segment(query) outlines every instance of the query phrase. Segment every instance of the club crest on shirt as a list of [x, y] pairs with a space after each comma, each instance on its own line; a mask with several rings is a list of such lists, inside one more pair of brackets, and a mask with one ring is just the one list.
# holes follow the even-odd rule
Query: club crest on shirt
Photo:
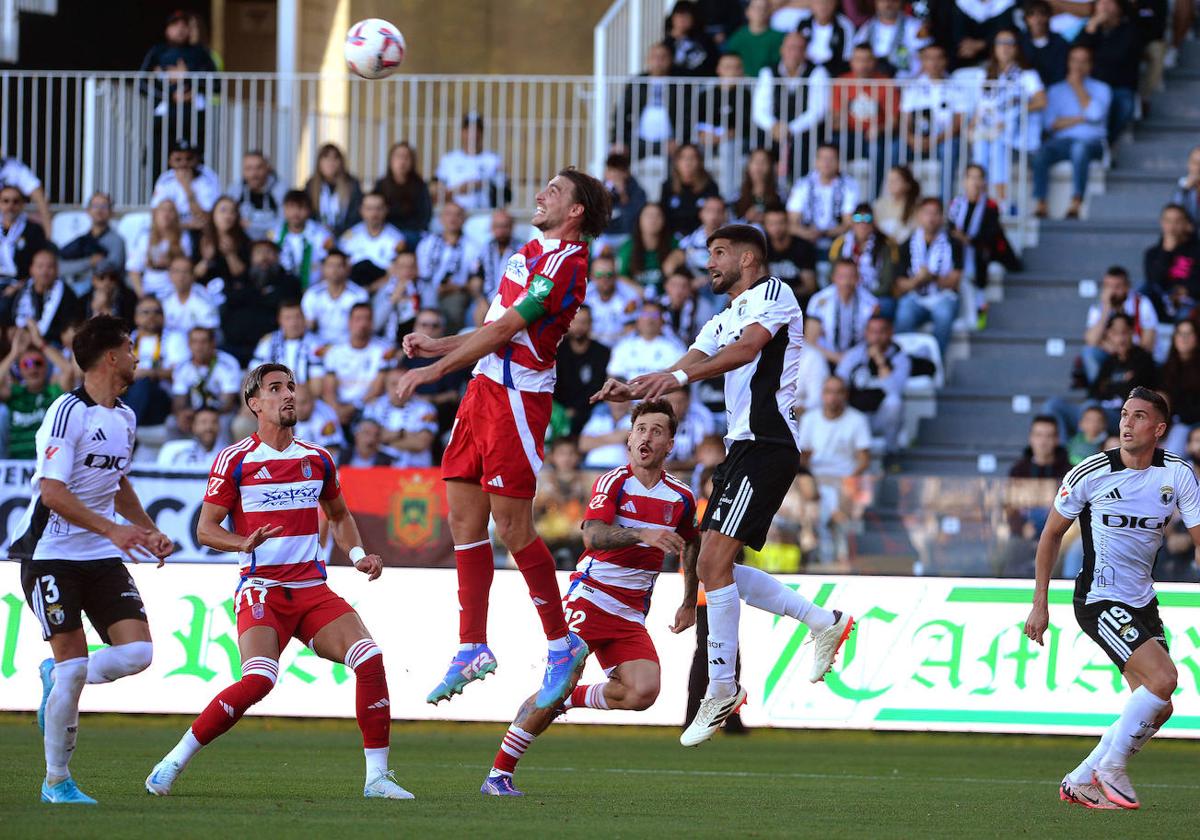
[[522, 287], [526, 285], [529, 274], [528, 267], [524, 256], [518, 253], [511, 256], [506, 264], [505, 275]]
[[673, 509], [674, 507], [673, 503], [665, 503], [663, 506], [663, 524], [670, 524], [673, 517]]
[[1174, 488], [1171, 486], [1164, 486], [1160, 488], [1160, 500], [1165, 505], [1169, 505], [1173, 502], [1175, 497]]
[[743, 317], [748, 304], [747, 300], [743, 297], [738, 303], [737, 310], [737, 316], [739, 319]]
[[301, 472], [305, 480], [312, 478], [312, 469], [309, 460], [306, 458], [301, 461]]

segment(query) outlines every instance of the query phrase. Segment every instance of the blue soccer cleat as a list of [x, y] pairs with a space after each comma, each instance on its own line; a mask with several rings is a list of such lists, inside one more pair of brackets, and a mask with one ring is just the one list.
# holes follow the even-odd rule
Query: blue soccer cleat
[[511, 775], [499, 773], [493, 773], [488, 776], [481, 788], [481, 794], [489, 796], [499, 796], [520, 797], [525, 794], [516, 788]]
[[452, 699], [456, 694], [461, 694], [466, 685], [475, 680], [480, 680], [497, 670], [497, 660], [486, 644], [478, 644], [467, 650], [461, 650], [456, 653], [446, 674], [441, 682], [427, 697], [427, 702], [436, 705], [441, 701]]
[[536, 698], [536, 706], [540, 709], [554, 708], [562, 702], [570, 690], [577, 671], [582, 666], [590, 652], [586, 642], [574, 633], [568, 633], [568, 651], [558, 653], [552, 652], [549, 656], [542, 686]]
[[54, 684], [54, 658], [47, 658], [40, 663], [39, 669], [42, 685], [42, 697], [37, 713], [37, 722], [40, 730], [45, 733], [45, 713], [48, 699]]
[[41, 801], [48, 803], [60, 804], [97, 804], [96, 800], [82, 792], [70, 776], [52, 786], [49, 785], [48, 781], [44, 779], [41, 791]]

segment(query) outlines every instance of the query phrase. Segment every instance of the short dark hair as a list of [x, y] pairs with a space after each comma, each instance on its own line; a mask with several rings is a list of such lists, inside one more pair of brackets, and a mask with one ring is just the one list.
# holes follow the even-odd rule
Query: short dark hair
[[767, 244], [765, 235], [760, 229], [751, 225], [734, 223], [722, 226], [706, 238], [706, 246], [711, 248], [713, 242], [719, 239], [726, 239], [735, 244], [746, 245], [753, 249], [761, 262], [766, 260]]
[[363, 195], [364, 202], [367, 198], [375, 197], [383, 201], [386, 208], [387, 200], [383, 193], [377, 190], [371, 190]]
[[611, 195], [601, 181], [569, 165], [558, 172], [558, 176], [565, 178], [572, 183], [574, 200], [585, 208], [581, 224], [581, 232], [583, 236], [594, 238], [602, 235], [609, 225], [611, 213]]
[[1052, 16], [1052, 8], [1050, 4], [1047, 0], [1028, 0], [1024, 7], [1024, 13], [1027, 16], [1035, 12], [1040, 12], [1044, 14], [1048, 17]]
[[936, 196], [926, 196], [921, 198], [918, 204], [919, 209], [929, 205], [936, 205], [940, 212], [944, 212], [944, 205], [942, 199]]
[[1158, 392], [1143, 386], [1135, 386], [1129, 393], [1125, 400], [1139, 399], [1151, 403], [1161, 416], [1164, 422], [1169, 422], [1171, 413], [1167, 400]]
[[243, 382], [243, 401], [249, 408], [249, 399], [257, 396], [266, 375], [275, 372], [281, 372], [286, 374], [293, 382], [296, 378], [290, 368], [280, 363], [271, 362], [259, 365], [249, 372]]
[[626, 153], [622, 152], [613, 152], [608, 155], [605, 162], [605, 167], [616, 169], [623, 171], [629, 171], [631, 166], [630, 156]]
[[678, 420], [670, 403], [663, 398], [652, 400], [645, 400], [634, 407], [631, 413], [631, 427], [642, 415], [659, 413], [667, 416], [669, 429], [672, 436], [676, 434], [678, 426]]
[[312, 207], [311, 199], [309, 195], [306, 191], [298, 189], [293, 189], [286, 192], [283, 199], [283, 204], [298, 204], [303, 206], [311, 211]]
[[340, 258], [348, 264], [350, 261], [349, 257], [345, 252], [336, 247], [331, 249], [326, 253], [325, 258], [326, 260], [332, 257]]
[[216, 415], [220, 417], [222, 412], [217, 408], [210, 404], [206, 404], [198, 408], [194, 412], [194, 416], [198, 416], [202, 413], [208, 412]]
[[1068, 56], [1077, 51], [1084, 51], [1090, 60], [1094, 58], [1093, 50], [1088, 46], [1078, 42], [1073, 42], [1068, 49]]
[[289, 308], [303, 308], [300, 299], [294, 298], [287, 298], [279, 302], [277, 312]]
[[53, 257], [56, 261], [59, 259], [59, 252], [57, 246], [50, 242], [38, 246], [32, 253], [30, 257], [30, 264], [38, 256], [41, 254], [46, 253]]
[[1105, 325], [1106, 330], [1112, 327], [1115, 322], [1122, 321], [1132, 330], [1136, 327], [1133, 318], [1128, 314], [1121, 310], [1110, 315]]
[[101, 314], [85, 321], [74, 337], [72, 345], [73, 356], [80, 369], [86, 372], [94, 367], [106, 352], [119, 348], [129, 339], [129, 331], [126, 323], [123, 319], [106, 314]]
[[1054, 416], [1047, 414], [1038, 414], [1033, 417], [1030, 424], [1031, 428], [1040, 423], [1048, 423], [1054, 425], [1057, 431], [1058, 421]]
[[361, 301], [352, 305], [348, 315], [353, 315], [355, 311], [365, 308], [366, 309], [373, 314], [373, 305], [365, 301]]
[[858, 269], [858, 264], [854, 260], [840, 256], [833, 264], [831, 271], [831, 275], [838, 267], [847, 266], [853, 269], [857, 275]]
[[1112, 265], [1106, 269], [1105, 274], [1107, 276], [1113, 276], [1129, 282], [1130, 278], [1128, 271], [1122, 265]]

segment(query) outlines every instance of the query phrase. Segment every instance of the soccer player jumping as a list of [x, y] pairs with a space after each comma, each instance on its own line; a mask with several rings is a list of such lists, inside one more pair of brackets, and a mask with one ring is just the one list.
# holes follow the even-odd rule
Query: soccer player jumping
[[[294, 438], [296, 385], [292, 372], [282, 364], [270, 363], [258, 366], [246, 377], [242, 396], [259, 423], [257, 433], [224, 449], [214, 461], [197, 529], [198, 541], [216, 550], [239, 553], [241, 578], [235, 598], [243, 678], [221, 691], [195, 720], [176, 747], [157, 764], [144, 783], [149, 793], [168, 796], [175, 781], [198, 751], [234, 726], [251, 706], [265, 698], [278, 678], [280, 653], [294, 636], [322, 657], [345, 665], [356, 673], [356, 714], [363, 737], [366, 771], [364, 794], [367, 798], [411, 799], [388, 768], [390, 705], [382, 653], [354, 609], [327, 586], [324, 564], [318, 558], [318, 506], [325, 515], [337, 545], [347, 552], [356, 569], [375, 581], [383, 571], [382, 559], [363, 550], [357, 527], [342, 495], [334, 462], [326, 449]], [[222, 526], [227, 516], [232, 516], [233, 532]]]
[[1080, 625], [1122, 672], [1132, 692], [1119, 718], [1106, 730], [1097, 746], [1060, 784], [1060, 799], [1093, 808], [1140, 808], [1140, 802], [1126, 772], [1128, 758], [1140, 751], [1172, 714], [1171, 697], [1177, 686], [1177, 670], [1169, 655], [1152, 576], [1154, 562], [1173, 512], [1178, 511], [1194, 542], [1200, 547], [1200, 490], [1191, 467], [1181, 458], [1157, 447], [1171, 417], [1165, 398], [1147, 388], [1135, 387], [1124, 404], [1119, 425], [1120, 447], [1099, 453], [1081, 462], [1064, 479], [1037, 547], [1034, 602], [1025, 626], [1026, 636], [1042, 645], [1048, 622], [1048, 586], [1066, 530], [1079, 519], [1085, 560], [1076, 581], [1073, 610]]
[[587, 656], [587, 645], [567, 628], [562, 612], [553, 556], [535, 530], [532, 503], [544, 454], [543, 443], [551, 412], [557, 348], [586, 294], [589, 249], [582, 238], [599, 236], [608, 224], [611, 198], [601, 182], [570, 167], [559, 172], [537, 196], [532, 222], [545, 239], [528, 243], [510, 258], [483, 327], [468, 334], [439, 338], [413, 333], [403, 339], [408, 357], [443, 357], [429, 366], [408, 371], [396, 386], [401, 403], [419, 386], [473, 364], [475, 373], [460, 405], [442, 462], [459, 583], [460, 646], [440, 684], [427, 697], [429, 703], [451, 698], [471, 682], [496, 670], [497, 660], [487, 644], [487, 615], [494, 563], [488, 532], [489, 515], [524, 577], [549, 643], [548, 663], [536, 707], [553, 709], [563, 700], [577, 665]]
[[676, 634], [694, 624], [697, 595], [696, 557], [699, 548], [695, 502], [690, 489], [661, 468], [673, 446], [678, 422], [669, 403], [663, 400], [641, 402], [632, 410], [632, 427], [627, 442], [630, 462], [597, 478], [582, 524], [585, 547], [563, 605], [568, 624], [583, 638], [608, 675], [607, 682], [577, 686], [559, 709], [538, 709], [535, 695], [524, 703], [506, 734], [481, 792], [493, 796], [522, 796], [512, 780], [516, 765], [535, 738], [547, 729], [561, 709], [579, 708], [645, 710], [657, 699], [661, 671], [657, 654], [645, 624], [653, 588], [667, 553], [681, 557], [686, 592], [671, 629]]

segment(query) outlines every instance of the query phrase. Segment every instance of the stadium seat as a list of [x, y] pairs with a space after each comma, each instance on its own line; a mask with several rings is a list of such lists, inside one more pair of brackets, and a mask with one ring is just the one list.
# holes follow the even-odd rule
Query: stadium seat
[[894, 340], [908, 356], [929, 360], [934, 366], [934, 375], [911, 376], [905, 386], [903, 420], [900, 441], [903, 446], [917, 438], [921, 419], [937, 417], [937, 390], [944, 386], [945, 376], [942, 356], [936, 340], [932, 334], [924, 332], [896, 333]]
[[126, 214], [119, 219], [115, 226], [117, 231], [122, 237], [126, 243], [127, 248], [131, 247], [133, 242], [141, 232], [149, 229], [151, 222], [151, 214], [147, 211], [139, 211]]
[[53, 216], [50, 233], [51, 239], [60, 249], [86, 232], [90, 228], [91, 220], [86, 211], [76, 210], [69, 210], [57, 213]]

